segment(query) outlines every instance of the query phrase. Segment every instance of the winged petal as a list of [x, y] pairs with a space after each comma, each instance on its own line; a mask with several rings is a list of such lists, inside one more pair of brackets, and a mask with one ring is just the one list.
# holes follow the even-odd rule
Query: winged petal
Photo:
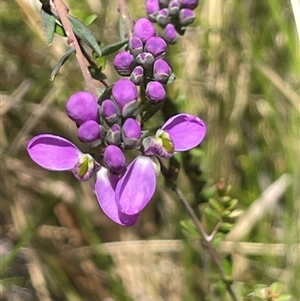
[[156, 185], [156, 179], [155, 172], [152, 161], [149, 157], [143, 156], [139, 156], [133, 161], [129, 165], [124, 175], [118, 182], [116, 188], [116, 202], [119, 210], [125, 214], [130, 215], [134, 215], [139, 213], [148, 203], [151, 199], [155, 191]]
[[67, 170], [71, 170], [75, 166], [79, 159], [82, 154], [80, 150], [71, 142], [59, 136], [48, 134], [42, 134], [44, 135], [39, 135], [30, 140], [28, 144], [27, 149], [29, 155], [33, 161], [42, 167], [48, 170], [59, 171]]
[[118, 177], [110, 174], [106, 168], [102, 166], [97, 173], [96, 178], [95, 189], [95, 193], [100, 206], [104, 213], [112, 220], [116, 223], [125, 226], [130, 226], [135, 224], [138, 218], [138, 214], [134, 215], [127, 215], [119, 211], [115, 198], [115, 189], [118, 179]]
[[193, 148], [200, 144], [204, 138], [206, 134], [206, 125], [204, 121], [195, 116], [187, 114], [178, 114], [168, 119], [162, 127], [162, 131], [163, 130], [169, 133], [171, 137], [174, 144], [174, 151], [185, 151]]

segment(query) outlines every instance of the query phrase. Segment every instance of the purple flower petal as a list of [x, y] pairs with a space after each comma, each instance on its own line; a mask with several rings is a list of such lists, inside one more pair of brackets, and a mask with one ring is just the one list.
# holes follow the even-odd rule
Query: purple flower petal
[[193, 148], [201, 143], [206, 134], [206, 127], [205, 122], [195, 116], [187, 114], [178, 114], [168, 119], [162, 127], [162, 131], [163, 130], [169, 133], [171, 137], [174, 144], [174, 151], [185, 151]]
[[119, 210], [125, 214], [129, 215], [133, 215], [137, 214], [148, 204], [152, 197], [155, 191], [156, 185], [156, 181], [155, 170], [152, 162], [150, 158], [145, 156], [138, 156], [134, 161], [130, 163], [124, 175], [117, 184], [116, 189], [116, 202]]
[[32, 160], [39, 165], [44, 168], [48, 170], [58, 171], [69, 170], [73, 169], [82, 154], [82, 152], [72, 143], [66, 139], [62, 138], [62, 137], [49, 134], [42, 134], [44, 135], [39, 135], [30, 140], [27, 147], [27, 151]]
[[115, 190], [118, 179], [118, 177], [111, 175], [105, 167], [101, 167], [96, 176], [95, 191], [96, 196], [100, 206], [104, 213], [112, 220], [116, 223], [125, 226], [130, 226], [135, 224], [138, 218], [138, 214], [134, 215], [127, 215], [119, 211], [118, 207], [115, 200]]

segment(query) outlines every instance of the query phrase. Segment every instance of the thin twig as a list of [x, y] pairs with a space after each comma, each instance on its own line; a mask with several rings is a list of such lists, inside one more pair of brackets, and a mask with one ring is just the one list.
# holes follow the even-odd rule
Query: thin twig
[[126, 29], [127, 37], [123, 37], [126, 38], [131, 38], [132, 36], [132, 31], [134, 23], [128, 11], [127, 5], [125, 0], [119, 0], [118, 3], [118, 9], [121, 16], [124, 22]]
[[177, 187], [176, 186], [173, 190], [176, 192], [180, 200], [181, 200], [192, 219], [202, 237], [202, 242], [203, 246], [207, 248], [210, 255], [212, 259], [216, 265], [219, 271], [221, 278], [226, 286], [227, 291], [231, 297], [233, 301], [237, 301], [238, 300], [233, 290], [232, 291], [231, 285], [226, 278], [226, 275], [224, 269], [223, 269], [221, 261], [217, 251], [216, 250], [212, 245], [210, 240], [210, 236], [207, 235], [201, 222], [198, 218], [190, 205], [187, 200], [184, 196], [181, 190]]
[[93, 80], [89, 70], [88, 68], [89, 64], [82, 52], [79, 44], [77, 38], [74, 33], [72, 27], [68, 18], [68, 12], [69, 10], [62, 0], [53, 0], [56, 10], [65, 31], [68, 38], [68, 43], [70, 46], [75, 48], [76, 52], [76, 56], [82, 73], [87, 86], [89, 91], [97, 98], [99, 97], [96, 86]]

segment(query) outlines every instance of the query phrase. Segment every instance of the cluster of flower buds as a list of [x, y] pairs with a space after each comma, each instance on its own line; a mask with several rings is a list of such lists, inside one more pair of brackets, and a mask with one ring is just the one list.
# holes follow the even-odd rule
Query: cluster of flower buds
[[171, 44], [175, 43], [177, 39], [177, 33], [182, 34], [184, 33], [185, 28], [193, 22], [195, 18], [195, 14], [193, 10], [198, 6], [199, 0], [146, 0], [146, 8], [149, 19], [153, 22], [157, 22], [163, 29], [163, 34], [166, 41]]
[[[95, 156], [84, 154], [71, 142], [62, 137], [49, 134], [43, 134], [32, 138], [27, 147], [28, 153], [32, 160], [45, 169], [56, 171], [71, 171], [76, 178], [83, 181], [93, 179], [95, 193], [100, 206], [105, 214], [112, 220], [120, 225], [129, 226], [135, 224], [142, 210], [152, 198], [156, 188], [156, 178], [160, 171], [158, 157], [169, 158], [177, 152], [189, 150], [200, 144], [206, 134], [206, 125], [202, 120], [195, 116], [187, 114], [177, 114], [166, 121], [154, 136], [147, 136], [147, 132], [141, 125], [138, 112], [140, 104], [137, 85], [142, 85], [147, 99], [151, 104], [159, 104], [165, 99], [166, 93], [163, 85], [167, 83], [171, 74], [171, 69], [163, 57], [167, 50], [167, 44], [163, 39], [157, 36], [153, 25], [147, 18], [141, 18], [135, 24], [133, 37], [128, 41], [128, 51], [123, 51], [116, 55], [114, 65], [118, 73], [131, 79], [121, 78], [97, 100], [90, 92], [82, 91], [73, 94], [66, 103], [66, 112], [69, 118], [75, 122], [79, 140], [84, 143], [88, 143], [94, 150]], [[140, 153], [131, 163], [127, 164], [125, 151], [134, 150], [133, 154]], [[180, 9], [185, 8], [188, 1], [180, 1]], [[159, 1], [159, 6], [163, 2], [169, 3], [169, 1]]]
[[117, 72], [122, 76], [129, 76], [130, 80], [137, 86], [141, 85], [145, 86], [146, 96], [151, 103], [156, 104], [160, 103], [166, 98], [166, 93], [164, 85], [167, 84], [169, 79], [172, 74], [172, 71], [168, 63], [163, 59], [167, 51], [167, 44], [164, 39], [156, 35], [156, 31], [154, 26], [147, 18], [141, 18], [136, 23], [134, 27], [134, 35], [129, 39], [128, 46], [128, 50], [119, 52], [115, 57], [114, 62], [114, 66]]

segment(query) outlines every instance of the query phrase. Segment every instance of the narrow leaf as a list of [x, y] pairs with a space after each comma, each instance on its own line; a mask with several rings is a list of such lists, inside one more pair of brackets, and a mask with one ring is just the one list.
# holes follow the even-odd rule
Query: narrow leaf
[[80, 21], [76, 18], [70, 15], [68, 16], [69, 20], [72, 25], [74, 32], [81, 40], [93, 50], [100, 56], [102, 56], [102, 53], [97, 41], [94, 36], [91, 30]]
[[197, 237], [201, 237], [199, 233], [195, 227], [191, 220], [182, 220], [181, 219], [180, 224], [182, 227], [182, 228], [186, 230], [191, 234]]
[[42, 24], [44, 32], [44, 36], [46, 44], [49, 45], [52, 43], [54, 36], [55, 32], [55, 28], [56, 20], [54, 15], [53, 15], [42, 6], [41, 12], [41, 16]]
[[65, 37], [67, 36], [65, 31], [63, 27], [59, 24], [57, 22], [55, 23], [55, 27], [54, 29], [55, 33], [61, 36]]
[[51, 73], [50, 79], [52, 82], [59, 71], [60, 69], [69, 58], [72, 54], [73, 53], [75, 52], [75, 48], [70, 48], [60, 59], [59, 61], [53, 69]]
[[102, 56], [108, 55], [113, 53], [117, 51], [122, 47], [128, 42], [128, 39], [120, 41], [118, 41], [118, 42], [107, 45], [102, 48], [101, 47]]
[[89, 16], [84, 20], [84, 24], [87, 26], [91, 25], [91, 24], [96, 20], [97, 16], [96, 14], [93, 14]]

